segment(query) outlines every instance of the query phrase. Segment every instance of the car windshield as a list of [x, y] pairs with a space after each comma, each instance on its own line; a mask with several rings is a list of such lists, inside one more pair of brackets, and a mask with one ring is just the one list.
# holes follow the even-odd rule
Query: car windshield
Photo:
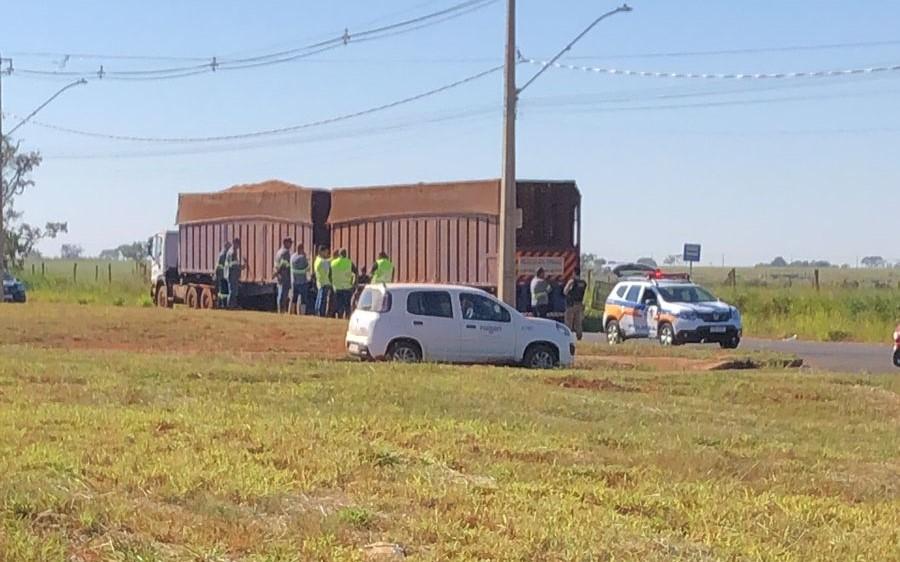
[[6, 281], [15, 281], [15, 279], [10, 273], [6, 272], [5, 272], [1, 275], [3, 275], [3, 280]]
[[672, 286], [658, 287], [657, 289], [664, 300], [668, 302], [677, 303], [691, 303], [714, 302], [719, 300], [702, 287], [691, 285], [685, 285], [683, 286]]

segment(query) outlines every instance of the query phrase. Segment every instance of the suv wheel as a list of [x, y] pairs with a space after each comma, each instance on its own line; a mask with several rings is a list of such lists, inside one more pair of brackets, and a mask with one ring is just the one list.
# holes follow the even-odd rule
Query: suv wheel
[[893, 360], [895, 367], [900, 367], [900, 349], [898, 349], [894, 352], [893, 356]]
[[720, 347], [724, 349], [737, 349], [740, 344], [740, 339], [737, 335], [727, 340], [720, 342]]
[[536, 344], [529, 347], [525, 354], [523, 365], [532, 369], [552, 369], [558, 366], [559, 362], [557, 351], [552, 347], [546, 344]]
[[388, 354], [388, 360], [400, 363], [417, 363], [422, 361], [422, 352], [418, 345], [412, 342], [406, 341], [402, 341], [392, 344]]
[[618, 321], [615, 319], [610, 319], [607, 323], [605, 328], [607, 336], [607, 340], [609, 345], [615, 345], [623, 342], [623, 338]]
[[659, 341], [661, 345], [666, 347], [676, 345], [676, 340], [675, 333], [674, 329], [672, 325], [668, 323], [664, 323], [659, 326]]

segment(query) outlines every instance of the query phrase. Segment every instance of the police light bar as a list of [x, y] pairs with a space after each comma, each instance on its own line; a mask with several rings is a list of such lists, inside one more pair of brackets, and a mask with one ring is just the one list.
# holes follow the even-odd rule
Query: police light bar
[[658, 269], [651, 273], [650, 273], [648, 277], [655, 280], [675, 279], [680, 280], [690, 280], [690, 275], [686, 273], [666, 273]]

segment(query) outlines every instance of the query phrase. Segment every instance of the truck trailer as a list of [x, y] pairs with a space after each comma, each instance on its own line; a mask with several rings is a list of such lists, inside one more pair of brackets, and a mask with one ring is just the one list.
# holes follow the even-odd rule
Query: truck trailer
[[[248, 265], [242, 276], [242, 293], [264, 307], [274, 309], [275, 286], [271, 278], [274, 255], [285, 236], [303, 244], [311, 257], [315, 246], [344, 247], [360, 269], [371, 266], [380, 251], [388, 253], [395, 265], [394, 282], [463, 284], [496, 292], [500, 180], [488, 180], [332, 189], [309, 189], [277, 181], [249, 186], [239, 186], [214, 194], [180, 194], [176, 232], [157, 235], [151, 245], [154, 276], [152, 291], [158, 305], [181, 303], [202, 309], [215, 306], [217, 289], [214, 285], [215, 260], [226, 240], [239, 236]], [[565, 309], [561, 285], [574, 274], [580, 260], [580, 194], [574, 181], [528, 181], [516, 182], [520, 224], [517, 234], [517, 309], [528, 312], [530, 301], [528, 283], [538, 268], [543, 268], [554, 287], [550, 314], [561, 316]], [[168, 249], [175, 243], [177, 252]]]

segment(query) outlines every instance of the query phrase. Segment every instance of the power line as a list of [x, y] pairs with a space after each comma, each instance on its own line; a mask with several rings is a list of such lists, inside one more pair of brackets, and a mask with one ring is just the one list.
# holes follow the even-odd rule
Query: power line
[[583, 56], [573, 56], [569, 58], [582, 60], [595, 59], [630, 59], [653, 58], [670, 58], [708, 56], [786, 52], [802, 51], [831, 50], [851, 48], [864, 48], [900, 45], [900, 40], [884, 40], [880, 41], [872, 41], [784, 46], [708, 50], [661, 52]]
[[503, 64], [467, 77], [421, 93], [392, 102], [355, 112], [301, 124], [277, 128], [237, 134], [201, 137], [148, 137], [102, 133], [81, 130], [35, 121], [30, 122], [38, 126], [58, 131], [81, 136], [111, 140], [146, 143], [191, 144], [219, 142], [257, 138], [285, 134], [344, 121], [380, 112], [433, 96], [480, 79], [503, 69]]
[[121, 80], [161, 80], [186, 77], [211, 72], [246, 69], [292, 62], [354, 43], [364, 42], [386, 38], [415, 31], [454, 19], [482, 9], [500, 0], [467, 0], [444, 9], [393, 23], [352, 33], [347, 29], [341, 34], [322, 41], [300, 47], [245, 58], [227, 58], [211, 57], [202, 64], [162, 68], [122, 70], [106, 70], [102, 64], [97, 71], [75, 71], [57, 70], [53, 71], [30, 68], [15, 68], [16, 73], [33, 76], [69, 77], [92, 77]]
[[599, 67], [566, 64], [558, 62], [539, 61], [534, 59], [524, 58], [524, 62], [546, 68], [550, 67], [554, 68], [600, 74], [622, 76], [686, 79], [721, 80], [757, 80], [812, 78], [819, 78], [900, 71], [900, 65], [882, 66], [848, 69], [775, 73], [695, 73], [673, 72], [645, 71]]

